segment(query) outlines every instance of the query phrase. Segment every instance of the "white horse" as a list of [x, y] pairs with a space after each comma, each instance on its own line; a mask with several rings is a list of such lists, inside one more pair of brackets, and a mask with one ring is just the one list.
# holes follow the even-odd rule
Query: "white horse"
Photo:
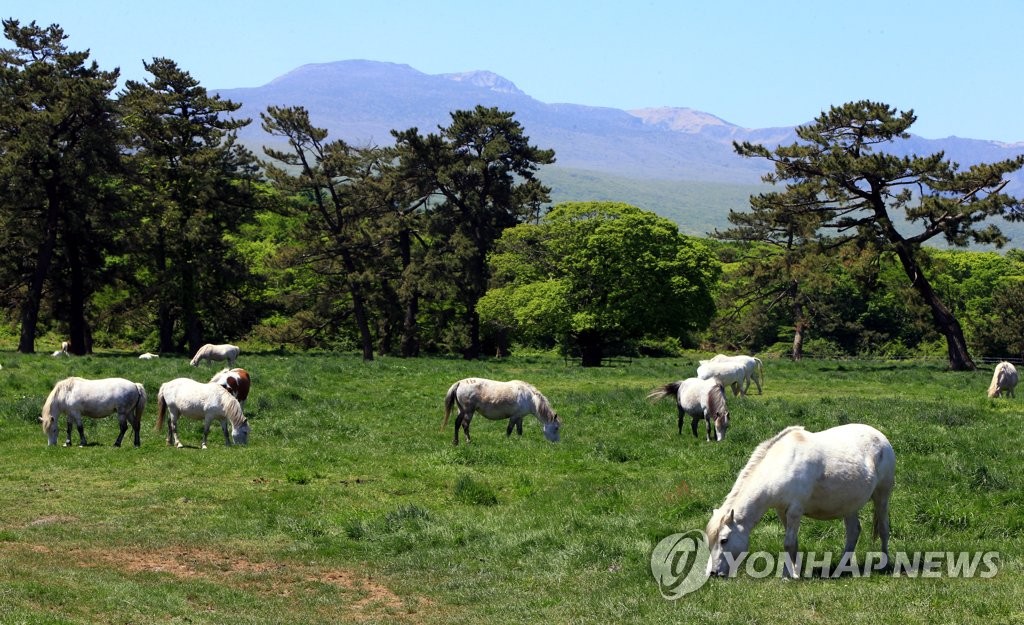
[[[184, 446], [178, 437], [177, 424], [179, 416], [204, 420], [202, 448], [207, 449], [207, 440], [212, 420], [217, 419], [221, 420], [226, 446], [233, 442], [243, 445], [248, 443], [249, 426], [238, 402], [226, 389], [216, 384], [198, 382], [188, 378], [178, 378], [161, 385], [158, 395], [158, 415], [156, 425], [157, 430], [162, 430], [165, 413], [169, 413], [168, 430], [168, 445], [174, 445], [180, 449]], [[228, 435], [228, 424], [229, 420], [231, 424], [231, 436]]]
[[53, 357], [60, 357], [69, 356], [69, 352], [70, 342], [66, 341], [63, 341], [59, 350], [54, 351], [51, 355]]
[[510, 436], [514, 427], [521, 436], [523, 419], [526, 414], [534, 414], [543, 427], [544, 436], [551, 442], [558, 442], [560, 438], [561, 419], [552, 408], [546, 397], [532, 385], [518, 380], [503, 382], [480, 378], [466, 378], [453, 383], [446, 394], [443, 430], [446, 426], [453, 405], [458, 405], [458, 413], [455, 420], [454, 445], [459, 444], [459, 427], [463, 428], [467, 443], [471, 442], [469, 428], [474, 412], [478, 411], [488, 419], [495, 420], [509, 419], [506, 435]]
[[159, 355], [153, 353], [147, 352], [140, 355], [138, 359], [147, 360], [158, 359]]
[[757, 385], [758, 394], [762, 394], [763, 390], [762, 387], [764, 379], [763, 364], [761, 360], [755, 357], [744, 355], [740, 355], [730, 356], [722, 354], [718, 354], [709, 360], [703, 360], [699, 361], [700, 366], [713, 362], [730, 362], [739, 363], [743, 365], [745, 369], [745, 375], [743, 383], [743, 389], [744, 395], [749, 388], [751, 380]]
[[[698, 436], [698, 422], [702, 419], [706, 421], [707, 441], [720, 441], [724, 439], [729, 425], [729, 414], [727, 408], [724, 387], [715, 380], [704, 380], [695, 378], [673, 382], [654, 389], [646, 396], [650, 400], [656, 401], [673, 394], [676, 398], [679, 431], [681, 435], [685, 416], [692, 416], [691, 427], [694, 437]], [[711, 439], [712, 425], [715, 432], [715, 438]]]
[[196, 353], [190, 362], [191, 366], [197, 366], [202, 360], [213, 361], [222, 361], [227, 360], [229, 368], [234, 366], [234, 363], [238, 356], [240, 351], [238, 347], [233, 345], [227, 344], [216, 345], [212, 344], [204, 344]]
[[1003, 395], [1008, 395], [1010, 398], [1015, 396], [1014, 391], [1018, 381], [1018, 374], [1013, 364], [1004, 361], [997, 364], [995, 368], [990, 386], [987, 393], [988, 397], [993, 398]]
[[799, 524], [803, 516], [823, 520], [844, 518], [846, 534], [844, 561], [851, 557], [860, 533], [859, 511], [869, 499], [873, 501], [873, 521], [874, 535], [881, 538], [881, 546], [887, 565], [889, 527], [888, 502], [894, 484], [895, 454], [888, 440], [877, 430], [864, 424], [848, 424], [812, 434], [799, 426], [791, 426], [758, 446], [741, 472], [721, 508], [715, 509], [706, 530], [710, 553], [708, 573], [726, 576], [748, 550], [751, 531], [769, 509], [776, 510], [785, 529], [784, 547], [788, 555], [785, 571], [786, 576], [799, 576], [799, 563], [796, 558]]
[[697, 370], [697, 378], [704, 380], [715, 380], [724, 387], [731, 387], [735, 395], [745, 394], [744, 381], [748, 380], [746, 364], [733, 361], [721, 361], [709, 360], [701, 362]]
[[64, 446], [71, 446], [72, 422], [76, 425], [80, 439], [80, 446], [86, 446], [82, 416], [101, 418], [117, 412], [120, 432], [113, 446], [120, 447], [130, 421], [134, 431], [134, 447], [140, 447], [140, 426], [147, 399], [144, 385], [121, 378], [90, 380], [78, 377], [70, 377], [55, 383], [42, 408], [41, 418], [42, 428], [48, 439], [48, 445], [55, 445], [58, 437], [58, 418], [62, 413], [67, 415], [67, 437]]

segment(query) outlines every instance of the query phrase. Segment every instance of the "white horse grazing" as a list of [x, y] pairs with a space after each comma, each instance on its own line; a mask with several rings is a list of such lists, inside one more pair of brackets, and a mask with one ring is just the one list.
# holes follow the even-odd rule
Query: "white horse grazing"
[[715, 380], [724, 387], [731, 387], [734, 392], [734, 396], [746, 393], [743, 387], [744, 380], [748, 380], [746, 364], [734, 361], [720, 361], [711, 360], [702, 362], [697, 369], [697, 378], [704, 380]]
[[[198, 382], [188, 378], [178, 378], [161, 385], [158, 395], [158, 415], [156, 425], [157, 430], [162, 430], [165, 413], [169, 413], [168, 430], [168, 445], [174, 445], [180, 449], [184, 446], [180, 441], [177, 431], [177, 423], [179, 416], [204, 420], [202, 448], [207, 449], [207, 440], [212, 420], [217, 419], [221, 420], [226, 445], [231, 445], [233, 440], [236, 444], [247, 445], [249, 430], [249, 426], [238, 402], [226, 389], [216, 384]], [[231, 436], [228, 435], [228, 424], [229, 420], [231, 424]]]
[[71, 445], [72, 422], [76, 425], [80, 439], [80, 446], [86, 446], [82, 416], [101, 418], [117, 412], [120, 432], [113, 446], [120, 447], [130, 421], [134, 431], [134, 447], [140, 447], [140, 426], [147, 399], [144, 385], [121, 378], [90, 380], [78, 377], [70, 377], [58, 382], [52, 389], [43, 406], [41, 416], [42, 428], [48, 439], [48, 445], [55, 445], [58, 437], [58, 418], [61, 413], [67, 414], [67, 435], [65, 446]]
[[444, 420], [442, 428], [446, 427], [453, 404], [459, 406], [455, 422], [454, 445], [459, 444], [459, 427], [463, 428], [467, 443], [471, 442], [469, 428], [474, 412], [478, 411], [490, 420], [509, 419], [506, 435], [511, 436], [514, 427], [521, 436], [523, 419], [526, 414], [534, 414], [543, 427], [544, 436], [551, 442], [558, 442], [560, 438], [561, 419], [552, 408], [546, 397], [532, 385], [518, 380], [503, 382], [479, 378], [465, 378], [454, 383], [446, 393]]
[[[706, 421], [707, 441], [720, 441], [724, 439], [729, 425], [729, 414], [727, 408], [724, 387], [715, 380], [704, 380], [695, 378], [673, 382], [654, 389], [646, 396], [650, 400], [656, 401], [673, 394], [676, 398], [679, 431], [681, 435], [685, 416], [692, 416], [691, 427], [694, 437], [698, 436], [698, 422], [702, 419]], [[714, 426], [715, 438], [710, 437]]]
[[745, 369], [745, 377], [743, 383], [743, 389], [744, 395], [749, 388], [751, 380], [757, 385], [758, 394], [762, 394], [763, 390], [762, 387], [764, 379], [763, 364], [761, 360], [755, 357], [744, 355], [740, 355], [730, 356], [722, 354], [718, 354], [709, 360], [703, 360], [699, 361], [700, 366], [712, 362], [730, 362], [741, 363]]
[[1018, 383], [1018, 374], [1013, 364], [1004, 361], [997, 364], [994, 371], [991, 383], [988, 389], [987, 395], [991, 398], [1007, 395], [1014, 398], [1014, 393], [1015, 387]]
[[812, 434], [799, 426], [788, 427], [756, 448], [721, 507], [713, 512], [706, 531], [710, 552], [708, 573], [726, 576], [748, 550], [751, 531], [768, 509], [776, 509], [785, 529], [784, 547], [789, 557], [784, 571], [787, 576], [799, 576], [799, 563], [796, 559], [799, 527], [802, 516], [823, 520], [844, 518], [846, 534], [844, 561], [851, 557], [860, 533], [858, 513], [869, 499], [873, 501], [874, 535], [879, 537], [887, 565], [889, 528], [888, 501], [894, 485], [895, 454], [888, 440], [877, 430], [864, 424], [848, 424]]
[[158, 359], [159, 355], [153, 353], [147, 352], [140, 355], [138, 359], [147, 360]]
[[233, 345], [227, 344], [216, 345], [212, 344], [204, 344], [196, 353], [190, 362], [191, 366], [197, 366], [202, 360], [213, 361], [222, 361], [227, 360], [229, 368], [234, 366], [234, 363], [238, 356], [240, 351], [238, 347]]
[[66, 341], [63, 341], [59, 350], [54, 351], [51, 355], [53, 357], [58, 357], [69, 356], [68, 350], [70, 346], [70, 342]]

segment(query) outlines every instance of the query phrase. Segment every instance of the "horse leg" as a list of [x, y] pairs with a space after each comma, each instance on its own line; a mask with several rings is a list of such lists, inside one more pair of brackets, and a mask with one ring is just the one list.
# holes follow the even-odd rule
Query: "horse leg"
[[[80, 441], [79, 446], [82, 447], [86, 446], [87, 442], [84, 432], [84, 426], [82, 416], [81, 414], [76, 412], [74, 416], [75, 425], [78, 432]], [[71, 424], [69, 419], [67, 445], [70, 446], [71, 440]]]
[[523, 432], [523, 421], [524, 417], [521, 417], [517, 420], [516, 425], [517, 435], [521, 436]]
[[68, 448], [71, 444], [72, 429], [74, 417], [71, 412], [66, 415], [67, 421], [67, 434], [64, 446]]
[[698, 432], [698, 423], [702, 417], [694, 416], [691, 421], [691, 429], [694, 437], [697, 438], [699, 437]]
[[232, 443], [228, 428], [228, 421], [225, 417], [225, 419], [221, 419], [222, 430], [225, 438], [225, 442], [226, 446], [231, 446]]
[[455, 419], [454, 436], [453, 445], [457, 446], [459, 443], [459, 430], [461, 426], [463, 419], [463, 414], [461, 410], [460, 410]]
[[706, 436], [707, 442], [717, 442], [717, 433], [714, 433], [713, 421], [709, 415], [705, 415], [704, 419], [706, 424]]
[[209, 432], [211, 425], [212, 419], [208, 418], [204, 420], [203, 437], [202, 435], [201, 449], [207, 449], [207, 440]]
[[838, 569], [842, 570], [850, 564], [851, 560], [854, 556], [856, 546], [861, 530], [858, 512], [855, 512], [844, 518], [844, 522], [846, 539], [843, 556], [841, 558]]
[[127, 420], [128, 418], [126, 414], [119, 412], [118, 417], [120, 431], [118, 436], [114, 444], [115, 447], [120, 447], [124, 436], [126, 432], [128, 427]]
[[181, 442], [177, 430], [177, 422], [179, 415], [176, 411], [171, 411], [169, 423], [169, 438], [168, 445], [172, 444], [178, 448], [183, 448], [184, 446]]
[[780, 514], [780, 518], [784, 519], [783, 523], [785, 528], [784, 547], [789, 560], [784, 564], [783, 577], [795, 578], [800, 575], [797, 564], [798, 536], [798, 531], [803, 511], [795, 507], [789, 507], [784, 514]]
[[686, 414], [684, 410], [677, 404], [678, 428], [678, 432], [681, 436], [683, 428], [684, 418]]
[[470, 422], [472, 417], [472, 413], [468, 413], [463, 420], [463, 428], [467, 444], [471, 443], [470, 434]]

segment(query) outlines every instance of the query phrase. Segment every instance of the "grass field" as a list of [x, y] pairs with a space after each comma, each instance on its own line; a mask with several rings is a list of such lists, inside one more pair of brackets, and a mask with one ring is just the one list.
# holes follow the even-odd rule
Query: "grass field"
[[[181, 426], [186, 449], [167, 448], [164, 434], [153, 431], [159, 384], [182, 375], [207, 380], [215, 368], [190, 368], [185, 358], [142, 361], [124, 354], [62, 359], [0, 352], [0, 624], [13, 623], [726, 623], [1024, 623], [1024, 480], [1020, 399], [994, 401], [984, 397], [991, 370], [956, 374], [935, 363], [768, 362], [765, 394], [729, 400], [733, 421], [726, 441], [717, 445], [677, 435], [672, 402], [648, 403], [644, 394], [656, 385], [693, 375], [698, 358], [642, 359], [602, 369], [583, 369], [550, 357], [522, 355], [488, 363], [438, 359], [361, 361], [347, 356], [243, 354], [238, 364], [251, 372], [254, 384], [247, 408], [252, 430], [248, 447], [225, 447], [216, 429], [209, 450], [199, 450], [200, 426], [194, 421]], [[866, 422], [886, 433], [897, 453], [896, 490], [891, 501], [892, 551], [999, 552], [999, 573], [988, 579], [873, 576], [832, 579], [712, 579], [701, 589], [674, 602], [663, 599], [649, 568], [652, 549], [665, 535], [704, 527], [757, 443], [793, 423], [817, 430], [848, 422]], [[118, 429], [113, 418], [88, 423], [89, 447], [47, 447], [37, 418], [52, 383], [67, 376], [124, 377], [144, 383], [150, 395], [139, 449], [111, 447]], [[564, 420], [561, 444], [545, 442], [536, 419], [528, 418], [522, 438], [505, 439], [505, 424], [474, 419], [472, 445], [451, 446], [451, 425], [441, 433], [443, 393], [454, 380], [471, 375], [532, 381], [547, 395]], [[800, 534], [801, 550], [839, 553], [843, 543], [843, 523], [804, 520]], [[771, 512], [752, 534], [751, 550], [781, 551], [782, 527]], [[857, 553], [878, 547], [864, 531]], [[870, 505], [860, 515], [869, 529]]]

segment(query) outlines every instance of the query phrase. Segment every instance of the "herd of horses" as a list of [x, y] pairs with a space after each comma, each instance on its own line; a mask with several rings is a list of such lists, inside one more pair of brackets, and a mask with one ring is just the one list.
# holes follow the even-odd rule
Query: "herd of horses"
[[[884, 435], [869, 425], [853, 423], [813, 433], [800, 426], [789, 426], [756, 447], [722, 504], [714, 510], [705, 532], [710, 553], [707, 574], [725, 575], [749, 545], [750, 533], [769, 510], [775, 510], [784, 526], [785, 576], [798, 576], [798, 531], [802, 516], [823, 520], [844, 519], [846, 539], [843, 561], [851, 559], [861, 531], [859, 512], [869, 500], [873, 502], [873, 536], [880, 539], [883, 557], [877, 567], [888, 566], [889, 502], [895, 479], [895, 452]], [[158, 392], [158, 431], [168, 414], [168, 445], [183, 447], [176, 430], [179, 416], [205, 420], [201, 448], [205, 449], [212, 420], [220, 420], [226, 445], [248, 443], [249, 426], [243, 410], [250, 386], [249, 374], [242, 368], [232, 368], [240, 350], [234, 345], [204, 345], [189, 363], [195, 367], [202, 361], [228, 361], [228, 366], [205, 383], [181, 377], [162, 384]], [[648, 392], [647, 399], [656, 401], [669, 396], [675, 397], [680, 435], [687, 415], [691, 418], [691, 432], [698, 438], [698, 423], [705, 420], [707, 441], [724, 441], [729, 425], [725, 388], [732, 388], [734, 396], [745, 395], [753, 382], [761, 395], [764, 381], [763, 363], [756, 357], [719, 355], [699, 362], [696, 377], [670, 382]], [[515, 430], [521, 436], [525, 415], [536, 416], [548, 441], [559, 442], [562, 421], [545, 396], [534, 385], [518, 380], [505, 382], [473, 377], [454, 382], [445, 394], [443, 430], [456, 407], [453, 444], [458, 446], [460, 428], [469, 444], [471, 419], [477, 411], [489, 420], [508, 420], [507, 437]], [[67, 414], [67, 446], [71, 444], [72, 422], [77, 426], [81, 445], [86, 445], [82, 416], [98, 418], [117, 413], [121, 430], [114, 446], [120, 446], [130, 422], [134, 430], [134, 445], [138, 448], [141, 418], [147, 402], [144, 386], [122, 378], [95, 380], [72, 377], [57, 382], [43, 405], [41, 420], [50, 445], [57, 444], [59, 414]], [[989, 397], [1012, 396], [1019, 377], [1012, 363], [1000, 362], [996, 367], [987, 393]], [[139, 358], [157, 357], [146, 353]]]
[[[161, 385], [158, 392], [158, 413], [156, 427], [161, 430], [166, 416], [168, 423], [168, 445], [185, 447], [178, 436], [178, 418], [183, 417], [204, 420], [202, 448], [206, 450], [209, 431], [213, 420], [220, 420], [226, 444], [248, 444], [249, 425], [243, 411], [250, 387], [250, 378], [247, 371], [240, 368], [225, 368], [214, 375], [208, 383], [201, 383], [189, 378], [177, 378]], [[140, 447], [141, 418], [147, 404], [147, 395], [143, 385], [123, 378], [87, 379], [79, 377], [68, 377], [56, 383], [44, 402], [40, 420], [49, 445], [56, 445], [58, 437], [58, 419], [61, 414], [66, 415], [67, 427], [65, 446], [71, 446], [73, 425], [78, 431], [80, 447], [87, 445], [82, 417], [101, 418], [117, 413], [120, 431], [114, 445], [119, 448], [130, 423], [134, 434], [134, 446]], [[240, 349], [232, 345], [208, 345], [201, 348], [191, 362], [194, 367], [202, 361], [228, 361], [228, 367], [233, 367]], [[67, 354], [66, 345], [53, 356]], [[150, 359], [156, 355], [145, 353], [139, 358]]]

